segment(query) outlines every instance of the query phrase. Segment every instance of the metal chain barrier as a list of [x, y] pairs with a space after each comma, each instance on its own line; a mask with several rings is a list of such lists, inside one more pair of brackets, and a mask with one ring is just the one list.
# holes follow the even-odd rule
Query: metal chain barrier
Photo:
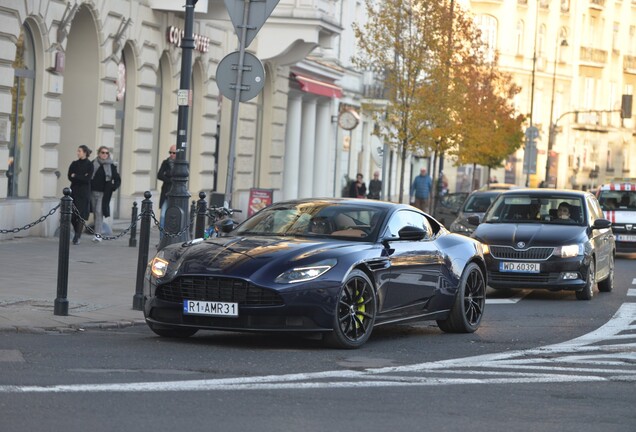
[[40, 223], [44, 222], [47, 218], [54, 214], [60, 207], [60, 204], [58, 204], [48, 212], [48, 214], [42, 216], [37, 220], [24, 226], [20, 228], [6, 229], [0, 229], [0, 234], [17, 233], [21, 231], [25, 231], [35, 226]]
[[185, 233], [185, 232], [189, 230], [193, 222], [191, 219], [191, 221], [188, 225], [183, 228], [180, 232], [176, 233], [170, 233], [160, 226], [160, 221], [156, 219], [156, 217], [154, 211], [151, 211], [151, 216], [155, 224], [159, 230], [162, 234], [163, 235], [169, 237], [178, 237]]
[[80, 220], [82, 224], [88, 232], [103, 240], [116, 240], [128, 234], [131, 229], [136, 226], [137, 222], [143, 217], [144, 213], [142, 212], [138, 215], [137, 219], [132, 222], [129, 226], [120, 233], [116, 235], [112, 236], [105, 236], [101, 234], [97, 234], [93, 228], [91, 228], [87, 221], [82, 218], [79, 212], [73, 202], [72, 207], [72, 211], [75, 216]]

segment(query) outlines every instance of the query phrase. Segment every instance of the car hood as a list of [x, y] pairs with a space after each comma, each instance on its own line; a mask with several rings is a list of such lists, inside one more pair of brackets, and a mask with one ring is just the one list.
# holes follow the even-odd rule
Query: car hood
[[343, 261], [350, 260], [353, 253], [373, 249], [373, 243], [357, 243], [353, 246], [350, 242], [328, 241], [301, 238], [248, 236], [249, 237], [224, 237], [211, 239], [194, 244], [186, 244], [165, 250], [164, 255], [171, 263], [166, 278], [172, 278], [181, 274], [188, 274], [230, 276], [251, 279], [267, 274], [273, 279], [286, 269], [296, 266], [310, 265], [329, 258], [339, 259], [346, 257]]
[[472, 235], [475, 239], [490, 245], [505, 245], [517, 247], [518, 242], [525, 242], [525, 248], [535, 246], [555, 246], [579, 243], [584, 242], [586, 227], [581, 226], [555, 225], [536, 223], [517, 224], [497, 223], [485, 223], [479, 225]]

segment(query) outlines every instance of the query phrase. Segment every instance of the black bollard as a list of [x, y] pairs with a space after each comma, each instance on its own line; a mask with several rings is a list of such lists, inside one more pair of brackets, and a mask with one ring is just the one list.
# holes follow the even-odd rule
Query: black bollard
[[136, 286], [135, 294], [133, 298], [133, 310], [143, 310], [144, 302], [143, 292], [144, 276], [147, 264], [148, 264], [148, 258], [150, 235], [150, 225], [152, 210], [151, 192], [147, 191], [143, 193], [145, 198], [142, 202], [141, 211], [140, 243], [139, 247], [137, 271]]
[[199, 194], [199, 199], [197, 203], [197, 208], [196, 225], [194, 238], [202, 238], [204, 237], [206, 217], [207, 211], [207, 202], [205, 201], [206, 195], [202, 190]]
[[189, 230], [190, 238], [195, 238], [193, 237], [194, 229], [194, 222], [196, 214], [197, 208], [196, 202], [193, 200], [191, 203], [190, 209], [189, 226]]
[[69, 303], [67, 298], [68, 286], [69, 254], [70, 236], [71, 230], [72, 198], [70, 197], [71, 189], [65, 187], [63, 191], [64, 197], [61, 198], [61, 216], [59, 240], [57, 290], [57, 297], [54, 301], [54, 315], [68, 316], [68, 311]]
[[133, 203], [133, 204], [131, 220], [131, 226], [129, 243], [129, 247], [136, 247], [137, 245], [136, 232], [136, 225], [138, 214], [138, 207], [136, 202]]

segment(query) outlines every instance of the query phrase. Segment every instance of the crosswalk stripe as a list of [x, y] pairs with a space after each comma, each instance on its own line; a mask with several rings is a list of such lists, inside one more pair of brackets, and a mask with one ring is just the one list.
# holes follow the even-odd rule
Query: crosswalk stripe
[[629, 288], [627, 292], [627, 296], [636, 296], [636, 288]]

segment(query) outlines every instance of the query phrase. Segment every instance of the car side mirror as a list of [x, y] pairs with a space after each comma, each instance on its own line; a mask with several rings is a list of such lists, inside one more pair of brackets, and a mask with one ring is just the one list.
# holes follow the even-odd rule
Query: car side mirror
[[475, 215], [472, 215], [468, 217], [467, 220], [470, 225], [476, 226], [480, 224], [480, 220], [479, 216]]
[[593, 229], [603, 229], [610, 228], [612, 224], [609, 220], [600, 218], [602, 219], [597, 219], [595, 220], [593, 225], [592, 226]]
[[426, 235], [426, 231], [420, 227], [410, 226], [406, 226], [401, 229], [398, 232], [399, 239], [401, 240], [418, 241], [423, 239]]

